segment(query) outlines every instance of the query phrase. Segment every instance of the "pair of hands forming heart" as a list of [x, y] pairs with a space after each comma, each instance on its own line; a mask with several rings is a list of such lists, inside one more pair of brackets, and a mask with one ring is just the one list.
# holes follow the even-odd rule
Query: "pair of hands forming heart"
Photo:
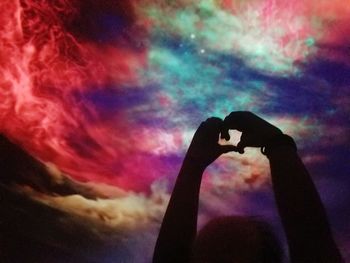
[[[214, 117], [208, 119], [199, 126], [193, 138], [187, 153], [186, 158], [205, 168], [218, 158], [221, 154], [233, 151], [241, 153], [244, 153], [244, 147], [264, 147], [269, 140], [275, 136], [282, 134], [281, 130], [254, 114], [250, 112], [237, 111], [229, 114], [224, 120]], [[236, 146], [232, 145], [222, 145], [218, 144], [219, 133], [222, 139], [228, 140], [230, 139], [229, 130], [232, 129], [242, 132], [242, 135], [239, 142]]]

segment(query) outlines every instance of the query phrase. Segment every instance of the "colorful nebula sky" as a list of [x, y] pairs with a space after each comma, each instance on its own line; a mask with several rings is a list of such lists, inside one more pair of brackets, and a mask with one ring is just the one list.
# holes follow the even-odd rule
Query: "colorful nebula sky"
[[[342, 0], [176, 0], [53, 0], [0, 0], [1, 10], [5, 10], [0, 18], [0, 132], [45, 164], [50, 174], [57, 184], [68, 181], [77, 186], [75, 194], [42, 193], [33, 187], [18, 184], [15, 188], [40, 204], [62, 211], [70, 220], [89, 222], [93, 234], [106, 242], [115, 242], [113, 251], [100, 249], [94, 256], [97, 262], [149, 262], [159, 226], [181, 162], [194, 132], [201, 122], [212, 115], [223, 118], [232, 111], [249, 110], [265, 118], [295, 138], [302, 158], [313, 176], [329, 214], [336, 240], [345, 257], [350, 261], [350, 201], [349, 154], [350, 102], [350, 2]], [[231, 213], [261, 215], [273, 224], [277, 232], [281, 230], [271, 191], [267, 160], [255, 149], [249, 149], [245, 155], [229, 154], [223, 156], [207, 169], [202, 186], [199, 225], [216, 216]], [[86, 191], [96, 198], [87, 198]], [[113, 234], [106, 235], [106, 228]]]

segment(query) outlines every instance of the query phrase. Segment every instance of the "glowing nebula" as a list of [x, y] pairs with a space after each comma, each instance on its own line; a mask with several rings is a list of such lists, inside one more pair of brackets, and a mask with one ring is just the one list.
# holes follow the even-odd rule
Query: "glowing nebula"
[[[192, 135], [201, 121], [211, 116], [224, 117], [233, 110], [250, 110], [266, 118], [294, 137], [308, 163], [314, 167], [337, 166], [334, 160], [341, 155], [348, 144], [350, 101], [349, 96], [350, 74], [349, 44], [350, 24], [350, 4], [342, 0], [292, 0], [201, 0], [157, 1], [79, 0], [2, 0], [0, 23], [0, 132], [23, 147], [36, 158], [62, 172], [63, 176], [88, 185], [95, 189], [101, 187], [109, 193], [108, 187], [115, 189], [105, 196], [112, 199], [96, 201], [85, 200], [81, 195], [64, 197], [37, 194], [34, 190], [20, 189], [35, 199], [66, 212], [104, 220], [110, 227], [137, 229], [137, 223], [147, 218], [141, 225], [148, 226], [161, 218], [173, 181]], [[256, 209], [252, 201], [238, 196], [240, 191], [264, 191], [268, 178], [267, 161], [252, 149], [244, 157], [233, 154], [225, 155], [208, 170], [204, 185], [201, 220], [219, 213], [242, 212]], [[326, 171], [322, 176], [341, 176], [338, 169]], [[326, 147], [333, 147], [335, 151], [325, 153]], [[236, 208], [229, 199], [234, 195]]]

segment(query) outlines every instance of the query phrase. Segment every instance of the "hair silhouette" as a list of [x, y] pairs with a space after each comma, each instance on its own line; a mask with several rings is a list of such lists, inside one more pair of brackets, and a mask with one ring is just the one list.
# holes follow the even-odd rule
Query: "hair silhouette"
[[193, 247], [193, 251], [192, 262], [211, 262], [224, 263], [239, 262], [243, 258], [250, 262], [273, 263], [278, 263], [282, 261], [282, 250], [278, 241], [269, 224], [256, 218], [239, 216], [228, 216], [216, 218], [207, 223], [198, 233]]

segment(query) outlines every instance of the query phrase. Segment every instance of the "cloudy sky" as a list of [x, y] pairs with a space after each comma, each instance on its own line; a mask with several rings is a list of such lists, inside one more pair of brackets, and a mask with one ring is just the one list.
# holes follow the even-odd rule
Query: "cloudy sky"
[[[158, 0], [98, 1], [88, 0], [22, 1], [2, 0], [0, 6], [5, 12], [0, 19], [0, 131], [3, 135], [2, 164], [11, 163], [13, 169], [3, 169], [0, 188], [6, 204], [1, 211], [7, 215], [0, 229], [13, 237], [9, 249], [27, 251], [24, 244], [31, 242], [38, 257], [32, 262], [47, 262], [48, 256], [52, 262], [68, 262], [68, 258], [73, 262], [149, 262], [157, 232], [184, 154], [194, 132], [201, 122], [212, 115], [223, 118], [233, 110], [249, 110], [265, 118], [295, 138], [301, 156], [314, 178], [328, 212], [337, 242], [347, 258], [350, 245], [349, 177], [350, 77], [350, 4], [340, 0], [283, 1], [279, 0]], [[199, 225], [218, 215], [237, 214], [261, 215], [273, 224], [278, 233], [281, 229], [271, 193], [267, 160], [256, 149], [249, 149], [245, 155], [229, 154], [223, 156], [207, 169], [202, 186]], [[4, 137], [25, 150], [23, 152]]]

